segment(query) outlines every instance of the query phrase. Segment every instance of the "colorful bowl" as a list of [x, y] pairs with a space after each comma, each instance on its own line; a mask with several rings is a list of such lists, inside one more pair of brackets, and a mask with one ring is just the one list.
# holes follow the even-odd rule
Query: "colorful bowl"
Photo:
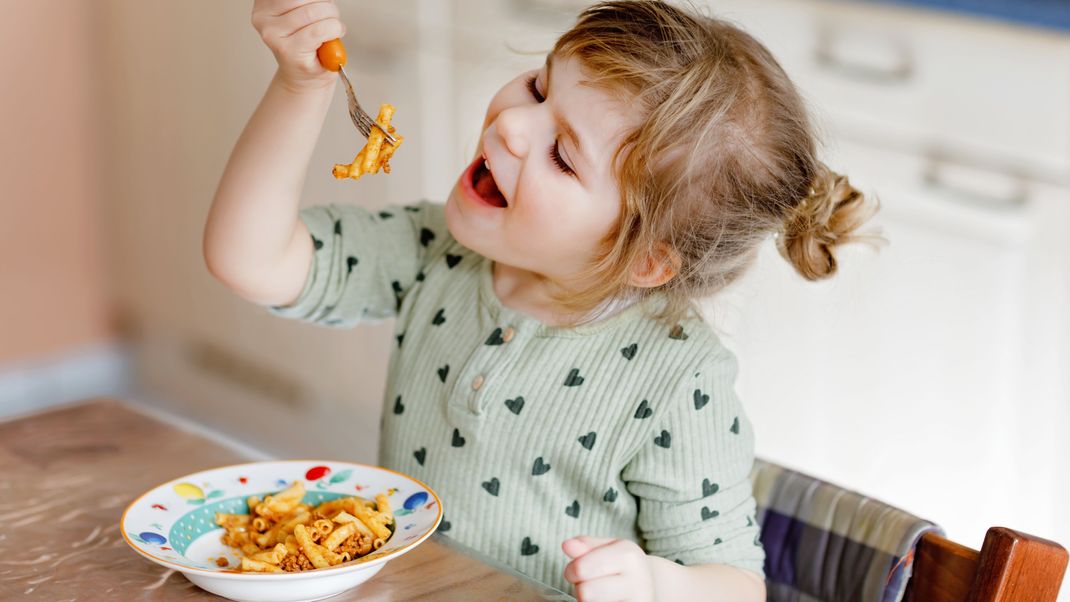
[[[407, 475], [379, 467], [346, 462], [310, 460], [256, 462], [212, 469], [180, 477], [147, 491], [126, 508], [120, 526], [124, 539], [135, 551], [151, 561], [183, 573], [187, 579], [206, 590], [229, 599], [250, 602], [286, 602], [318, 600], [341, 593], [371, 578], [390, 560], [410, 551], [434, 532], [442, 518], [441, 500], [427, 485]], [[303, 481], [307, 492], [304, 501], [311, 504], [354, 495], [372, 499], [379, 493], [387, 493], [396, 521], [395, 532], [379, 551], [336, 567], [291, 573], [244, 573], [215, 564], [215, 558], [227, 558], [231, 567], [238, 567], [240, 554], [222, 543], [223, 529], [214, 524], [215, 513], [247, 513], [246, 497], [254, 495], [264, 496], [283, 490], [296, 480]]]

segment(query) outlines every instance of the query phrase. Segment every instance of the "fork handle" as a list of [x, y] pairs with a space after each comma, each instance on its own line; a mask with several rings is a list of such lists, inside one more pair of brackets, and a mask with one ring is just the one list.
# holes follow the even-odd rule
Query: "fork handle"
[[317, 50], [317, 57], [321, 65], [327, 70], [338, 72], [346, 63], [346, 53], [345, 48], [341, 40], [337, 38], [323, 43]]

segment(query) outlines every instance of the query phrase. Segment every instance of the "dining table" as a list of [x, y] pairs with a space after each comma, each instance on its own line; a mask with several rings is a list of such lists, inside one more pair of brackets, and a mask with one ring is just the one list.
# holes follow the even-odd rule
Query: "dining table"
[[[224, 440], [130, 399], [93, 398], [0, 421], [0, 600], [46, 600], [52, 602], [90, 600], [222, 600], [188, 581], [181, 573], [143, 558], [126, 544], [119, 530], [122, 513], [139, 495], [161, 483], [205, 469], [253, 460], [241, 445], [227, 445]], [[438, 532], [387, 564], [372, 578], [331, 601], [485, 600], [497, 602], [529, 600], [567, 601], [575, 598], [528, 577]]]

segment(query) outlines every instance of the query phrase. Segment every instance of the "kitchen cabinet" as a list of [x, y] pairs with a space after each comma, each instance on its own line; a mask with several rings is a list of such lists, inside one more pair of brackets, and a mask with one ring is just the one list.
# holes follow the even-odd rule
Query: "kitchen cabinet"
[[1059, 431], [1070, 425], [1070, 236], [1070, 70], [1070, 36], [913, 9], [847, 2], [717, 0], [708, 4], [714, 14], [735, 21], [772, 49], [805, 98], [824, 143], [824, 161], [883, 204], [876, 221], [891, 243], [876, 253], [865, 247], [844, 249], [839, 274], [829, 281], [808, 283], [799, 278], [768, 242], [753, 270], [732, 289], [704, 306], [741, 357], [740, 389], [757, 427], [759, 454], [845, 484], [943, 524], [952, 537], [978, 548], [987, 526], [1003, 524], [1070, 542], [1070, 525], [1056, 510], [1070, 493], [1068, 450]]

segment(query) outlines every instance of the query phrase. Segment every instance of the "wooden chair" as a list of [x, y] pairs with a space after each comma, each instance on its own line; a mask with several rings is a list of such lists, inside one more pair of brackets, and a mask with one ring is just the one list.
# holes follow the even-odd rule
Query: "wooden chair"
[[793, 602], [801, 599], [828, 602], [876, 602], [894, 600], [906, 602], [1056, 602], [1068, 562], [1068, 552], [1058, 543], [1002, 527], [989, 528], [980, 552], [945, 538], [941, 526], [865, 495], [758, 458], [751, 474], [761, 530], [760, 537], [766, 553], [766, 581], [768, 602]]
[[933, 533], [923, 535], [916, 548], [912, 575], [907, 587], [904, 602], [1054, 602], [1057, 598], [1068, 560], [1067, 550], [1055, 542], [1002, 527], [992, 527], [987, 532], [982, 548], [979, 552]]

